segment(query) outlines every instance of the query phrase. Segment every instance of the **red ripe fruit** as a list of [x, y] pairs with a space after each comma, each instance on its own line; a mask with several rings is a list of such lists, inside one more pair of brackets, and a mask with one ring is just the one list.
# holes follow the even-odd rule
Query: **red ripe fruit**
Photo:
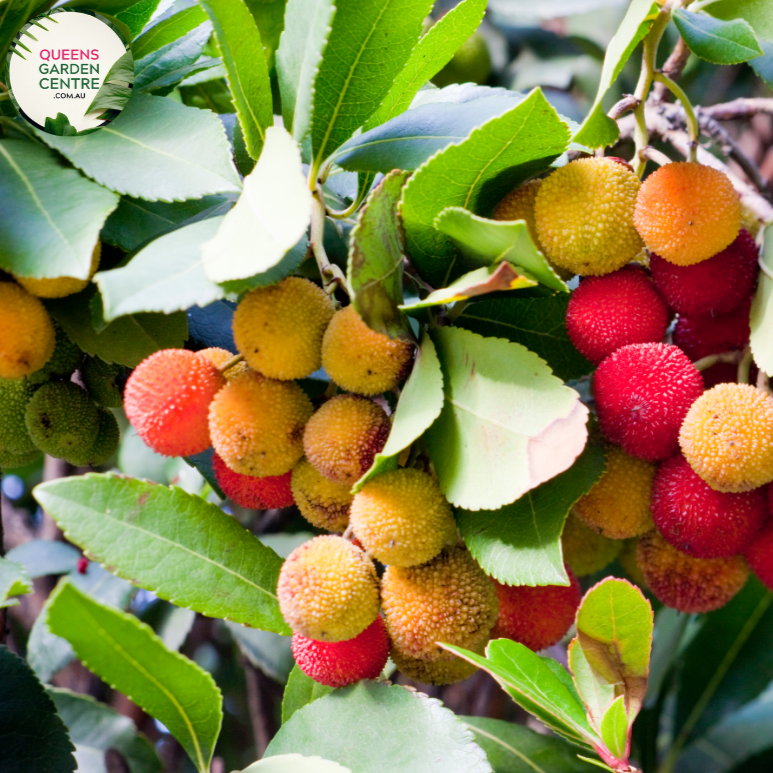
[[291, 647], [298, 666], [305, 674], [317, 682], [330, 687], [339, 688], [356, 682], [362, 679], [375, 679], [380, 675], [388, 659], [390, 644], [384, 620], [380, 615], [367, 628], [354, 638], [338, 642], [322, 642], [313, 640], [298, 633], [293, 634]]
[[650, 269], [656, 287], [670, 307], [681, 315], [691, 316], [724, 315], [736, 309], [743, 300], [750, 297], [755, 286], [758, 270], [758, 248], [753, 238], [747, 231], [742, 229], [736, 239], [726, 249], [710, 258], [697, 264], [682, 266], [669, 262], [655, 254], [651, 254]]
[[603, 276], [583, 278], [569, 301], [566, 318], [567, 330], [572, 343], [583, 355], [596, 364], [623, 346], [630, 344], [656, 342], [663, 340], [668, 324], [668, 312], [665, 304], [658, 294], [644, 269], [637, 266], [627, 266], [617, 271]]
[[230, 469], [218, 454], [214, 454], [213, 461], [213, 467], [218, 483], [225, 494], [237, 504], [245, 508], [258, 510], [289, 507], [295, 503], [291, 488], [292, 469], [283, 475], [276, 476], [258, 477], [241, 474]]
[[202, 452], [211, 445], [208, 417], [209, 406], [216, 394], [226, 383], [225, 378], [211, 362], [191, 351], [180, 349], [168, 349], [156, 352], [147, 358], [134, 370], [127, 383], [124, 396], [124, 405], [127, 417], [145, 443], [158, 453], [168, 456], [187, 456]]
[[752, 298], [750, 297], [735, 311], [728, 315], [717, 317], [679, 317], [673, 332], [674, 343], [680, 347], [691, 360], [695, 361], [712, 354], [743, 349], [749, 341], [750, 335], [749, 317]]
[[658, 343], [628, 345], [618, 350], [600, 364], [594, 377], [594, 391], [600, 427], [605, 437], [611, 442], [622, 447], [629, 454], [651, 461], [667, 459], [678, 451], [678, 437], [681, 424], [691, 405], [704, 391], [702, 376], [678, 346]]
[[535, 651], [539, 651], [555, 644], [563, 637], [574, 622], [582, 596], [578, 579], [567, 566], [566, 570], [570, 580], [570, 586], [507, 586], [494, 581], [499, 604], [499, 615], [490, 638], [508, 638], [521, 643]]
[[765, 586], [773, 591], [773, 521], [771, 521], [759, 532], [756, 538], [745, 554], [746, 559], [752, 571]]
[[765, 497], [761, 489], [740, 493], [724, 493], [714, 490], [694, 472], [685, 458], [680, 454], [662, 464], [657, 473], [653, 485], [651, 507], [654, 523], [665, 540], [681, 551], [693, 557], [704, 558], [726, 557], [742, 553], [748, 548], [768, 517]]

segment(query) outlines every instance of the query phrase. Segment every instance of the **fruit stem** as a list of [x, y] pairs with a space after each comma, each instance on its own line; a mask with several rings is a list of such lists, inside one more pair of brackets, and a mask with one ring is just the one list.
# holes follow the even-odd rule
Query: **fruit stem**
[[691, 162], [697, 162], [697, 154], [699, 131], [699, 125], [696, 113], [686, 93], [678, 83], [660, 71], [654, 73], [653, 77], [655, 81], [663, 84], [674, 96], [680, 102], [685, 113], [689, 139], [689, 155], [688, 160]]
[[747, 347], [744, 351], [743, 355], [738, 365], [737, 378], [737, 382], [740, 384], [748, 384], [750, 380], [750, 372], [752, 361], [752, 355], [750, 347]]
[[237, 354], [227, 361], [222, 365], [217, 368], [221, 373], [224, 373], [231, 368], [238, 364], [244, 360], [244, 355], [240, 354]]
[[721, 363], [727, 363], [734, 364], [739, 363], [741, 358], [740, 353], [736, 351], [726, 352], [706, 356], [694, 362], [693, 365], [698, 371], [703, 371], [714, 365]]
[[661, 166], [672, 163], [672, 160], [664, 153], [648, 145], [639, 151], [639, 158], [645, 160], [643, 161], [650, 160]]
[[335, 290], [339, 287], [349, 294], [346, 278], [340, 268], [336, 265], [331, 263], [324, 248], [324, 232], [326, 216], [326, 210], [323, 193], [319, 183], [312, 197], [312, 205], [310, 239], [312, 250], [321, 274], [324, 290], [334, 299]]

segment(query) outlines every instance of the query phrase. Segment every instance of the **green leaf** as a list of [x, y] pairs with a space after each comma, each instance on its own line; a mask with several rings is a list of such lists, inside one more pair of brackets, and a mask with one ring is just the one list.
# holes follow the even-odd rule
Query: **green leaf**
[[254, 667], [259, 669], [273, 680], [281, 684], [286, 684], [289, 676], [295, 664], [291, 649], [291, 641], [289, 637], [283, 636], [270, 632], [244, 626], [229, 621], [225, 624], [233, 636], [242, 653]]
[[353, 294], [353, 302], [358, 313], [368, 327], [391, 338], [413, 340], [413, 334], [407, 320], [398, 308], [403, 296], [403, 262], [405, 258], [404, 240], [396, 210], [408, 173], [396, 170], [387, 175], [371, 192], [359, 213], [357, 225], [351, 231], [349, 244], [348, 267], [348, 281]]
[[[3, 235], [0, 241], [0, 268], [25, 277], [47, 277], [70, 276], [84, 279], [88, 276], [92, 253], [99, 236], [99, 232], [108, 215], [119, 204], [116, 196], [59, 163], [55, 154], [38, 144], [17, 140], [0, 140], [0, 209], [3, 213]], [[56, 138], [72, 142], [83, 141], [79, 138]]]
[[245, 0], [246, 4], [252, 15], [258, 28], [263, 47], [265, 57], [270, 70], [274, 69], [275, 56], [279, 43], [280, 37], [284, 28], [284, 22], [287, 0]]
[[40, 5], [40, 0], [5, 0], [4, 7], [0, 6], [0, 60], [5, 61], [7, 51], [14, 41], [18, 32], [22, 28], [34, 11]]
[[131, 719], [118, 713], [115, 709], [87, 695], [75, 693], [67, 689], [47, 687], [47, 693], [56, 706], [57, 713], [67, 727], [71, 741], [76, 745], [75, 756], [81, 772], [108, 773], [105, 763], [105, 752], [111, 748], [117, 750], [128, 764], [130, 773], [160, 773], [162, 767], [161, 762], [153, 746], [146, 737], [139, 733]]
[[750, 344], [755, 363], [769, 376], [773, 377], [773, 226], [769, 226], [765, 233], [766, 238], [760, 262], [768, 269], [760, 272], [758, 287], [751, 307], [750, 320], [751, 333]]
[[706, 11], [716, 18], [727, 20], [741, 18], [747, 21], [758, 35], [769, 40], [773, 40], [773, 18], [770, 12], [770, 6], [768, 0], [720, 0], [707, 6]]
[[196, 70], [196, 64], [201, 56], [212, 32], [212, 25], [207, 20], [180, 39], [167, 44], [137, 60], [135, 66], [134, 92], [159, 91], [159, 95], [163, 96], [185, 77]]
[[723, 21], [715, 19], [710, 16], [677, 9], [673, 15], [674, 22], [689, 49], [698, 56], [709, 62], [726, 65], [737, 64], [759, 56], [763, 53], [751, 26], [741, 18], [730, 21]]
[[461, 648], [445, 644], [441, 646], [491, 674], [495, 679], [521, 707], [533, 714], [551, 729], [578, 745], [587, 747], [599, 741], [586, 718], [584, 710], [561, 679], [553, 672], [544, 659], [523, 645], [508, 639], [498, 639], [490, 642], [486, 649], [486, 658]]
[[280, 613], [276, 593], [276, 585], [282, 560], [234, 519], [216, 506], [180, 489], [109, 475], [90, 474], [82, 477], [55, 480], [36, 486], [35, 497], [54, 518], [70, 539], [115, 573], [175, 604], [193, 609], [207, 616], [228, 619], [285, 635], [290, 632]]
[[605, 469], [605, 457], [601, 444], [589, 443], [577, 460], [568, 470], [525, 494], [515, 502], [498, 510], [457, 510], [457, 524], [469, 550], [487, 574], [507, 585], [569, 585], [561, 550], [561, 535], [566, 517], [572, 505], [598, 481]]
[[67, 116], [59, 111], [55, 118], [46, 117], [44, 126], [47, 133], [59, 136], [74, 136], [79, 132], [71, 125]]
[[165, 19], [159, 21], [134, 40], [132, 48], [135, 59], [139, 60], [151, 53], [181, 38], [207, 20], [207, 16], [204, 10], [198, 5], [192, 5]]
[[28, 576], [34, 578], [51, 575], [68, 573], [76, 568], [80, 553], [76, 548], [68, 544], [54, 540], [40, 539], [34, 539], [23, 543], [8, 551], [6, 555], [7, 560], [22, 564]]
[[[60, 152], [87, 175], [111, 190], [152, 201], [179, 201], [198, 198], [208, 194], [239, 191], [241, 186], [231, 159], [230, 149], [221, 121], [210, 112], [188, 107], [158, 96], [138, 95], [130, 100], [125, 108], [111, 124], [91, 134], [74, 138], [60, 138], [40, 133], [40, 138]], [[67, 203], [58, 187], [58, 195], [63, 204]]]
[[606, 747], [618, 760], [624, 760], [628, 758], [626, 752], [628, 743], [629, 723], [626, 715], [625, 696], [621, 694], [609, 708], [601, 721], [600, 728], [600, 733]]
[[0, 608], [18, 605], [19, 601], [17, 597], [31, 593], [33, 589], [30, 578], [22, 564], [8, 559], [0, 557]]
[[417, 92], [451, 60], [456, 52], [481, 23], [486, 7], [486, 0], [464, 0], [443, 16], [417, 43], [404, 67], [395, 79], [389, 91], [382, 101], [380, 106], [363, 127], [366, 131], [385, 122], [408, 109]]
[[[651, 606], [638, 587], [627, 581], [610, 577], [597, 584], [586, 593], [577, 614], [576, 624], [579, 644], [597, 682], [615, 687], [615, 695], [624, 697], [626, 714], [631, 725], [641, 708], [646, 694], [654, 617]], [[584, 700], [585, 684], [578, 680], [577, 687]], [[613, 726], [617, 727], [617, 719], [609, 719]], [[600, 722], [603, 730], [604, 718]]]
[[763, 52], [763, 56], [757, 57], [749, 62], [750, 66], [754, 71], [769, 87], [773, 88], [773, 41], [760, 38], [758, 42]]
[[488, 759], [496, 773], [577, 773], [581, 771], [588, 773], [593, 769], [578, 762], [571, 748], [561, 739], [535, 732], [523, 725], [501, 720], [469, 716], [459, 717], [472, 730], [476, 740], [486, 753]]
[[356, 136], [340, 147], [334, 156], [336, 164], [350, 171], [386, 173], [393, 169], [416, 170], [436, 153], [453, 144], [457, 145], [465, 141], [473, 130], [483, 125], [490, 119], [501, 116], [523, 101], [524, 96], [514, 92], [500, 94], [498, 89], [488, 89], [493, 95], [459, 103], [453, 102], [440, 102], [419, 106], [405, 112], [385, 123]]
[[[159, 4], [159, 0], [141, 0], [131, 3], [125, 10], [115, 14], [116, 18], [125, 24], [129, 29], [133, 38], [139, 34], [150, 20], [157, 7]], [[93, 4], [88, 7], [93, 8]]]
[[313, 93], [313, 120], [311, 128], [311, 142], [315, 169], [358, 129], [377, 109], [406, 63], [420, 35], [424, 19], [432, 9], [432, 0], [385, 0], [363, 3], [359, 0], [338, 0], [324, 57], [321, 62]]
[[439, 415], [443, 406], [443, 377], [434, 344], [429, 335], [424, 334], [411, 374], [403, 387], [393, 420], [388, 440], [381, 452], [376, 455], [370, 470], [354, 485], [353, 492], [357, 493], [369, 479], [387, 470], [397, 468], [399, 454], [414, 442], [429, 428]]
[[455, 321], [456, 325], [484, 336], [502, 338], [522, 345], [547, 361], [556, 376], [564, 380], [577, 379], [592, 372], [594, 365], [578, 352], [569, 338], [565, 321], [569, 298], [566, 293], [546, 297], [487, 299], [468, 305]]
[[244, 180], [244, 189], [237, 203], [224, 218], [215, 236], [201, 246], [206, 275], [215, 283], [247, 278], [275, 267], [289, 250], [301, 239], [309, 224], [311, 213], [311, 193], [304, 179], [298, 147], [287, 132], [281, 127], [270, 127], [266, 133], [266, 148], [254, 169]]
[[443, 492], [452, 504], [470, 510], [497, 509], [518, 499], [525, 493], [569, 468], [582, 451], [587, 438], [587, 408], [579, 401], [579, 395], [556, 378], [541, 359], [518, 344], [480, 336], [462, 329], [446, 327], [437, 329], [433, 336], [443, 370], [445, 401], [441, 414], [426, 434], [426, 443]]
[[574, 141], [593, 147], [603, 147], [614, 144], [620, 135], [617, 123], [607, 116], [603, 108], [603, 99], [620, 74], [624, 66], [640, 41], [646, 36], [659, 12], [659, 5], [651, 0], [633, 0], [618, 29], [607, 48], [596, 98], [580, 129], [574, 136]]
[[541, 252], [534, 244], [524, 221], [498, 221], [480, 217], [460, 207], [449, 207], [441, 212], [435, 220], [436, 229], [450, 237], [466, 258], [474, 262], [487, 264], [494, 260], [505, 260], [520, 268], [537, 281], [550, 288], [568, 293], [567, 285], [558, 277]]
[[207, 13], [213, 25], [216, 39], [226, 70], [228, 82], [247, 150], [252, 158], [258, 159], [264, 146], [266, 129], [273, 124], [272, 97], [268, 69], [258, 28], [251, 12], [242, 0], [198, 0]]
[[329, 760], [324, 760], [317, 756], [309, 757], [291, 753], [261, 760], [244, 769], [241, 773], [352, 773], [349, 769]]
[[311, 126], [315, 85], [323, 55], [330, 34], [332, 22], [336, 9], [333, 0], [287, 0], [284, 30], [281, 36], [276, 58], [277, 77], [281, 96], [283, 123], [296, 142], [301, 143], [307, 135]]
[[131, 615], [110, 609], [97, 603], [81, 592], [69, 580], [62, 580], [54, 591], [49, 611], [49, 625], [53, 633], [67, 639], [84, 665], [166, 726], [183, 747], [200, 773], [207, 773], [222, 721], [221, 694], [210, 675], [194, 663], [176, 652], [169, 651], [149, 627]]
[[442, 287], [465, 272], [451, 239], [434, 228], [436, 216], [448, 206], [459, 206], [479, 214], [488, 215], [503, 196], [522, 182], [545, 170], [568, 146], [569, 130], [540, 91], [536, 90], [524, 100], [504, 114], [485, 123], [459, 145], [451, 145], [428, 160], [413, 176], [404, 189], [400, 210], [406, 234], [406, 244], [413, 264], [425, 280], [434, 287]]
[[304, 673], [296, 664], [291, 670], [284, 693], [282, 703], [282, 724], [286, 723], [295, 712], [314, 701], [331, 693], [334, 688], [320, 684]]
[[594, 728], [599, 729], [604, 716], [616, 699], [615, 690], [615, 685], [598, 678], [590, 664], [576, 636], [570, 643], [567, 651], [569, 667], [571, 669], [578, 700], [582, 702], [586, 709], [589, 721]]
[[90, 302], [97, 291], [93, 284], [80, 293], [60, 299], [53, 299], [46, 302], [47, 309], [62, 326], [69, 337], [88, 355], [98, 357], [108, 363], [116, 363], [133, 368], [155, 351], [168, 348], [181, 348], [188, 337], [187, 319], [185, 313], [180, 312], [170, 315], [147, 313], [124, 316], [110, 323], [98, 332], [93, 328], [90, 307]]
[[134, 59], [131, 51], [128, 51], [113, 64], [104, 81], [85, 113], [98, 110], [117, 109], [122, 110], [132, 92], [130, 86], [134, 81], [135, 76], [134, 67]]
[[333, 692], [296, 711], [282, 726], [266, 750], [266, 758], [293, 752], [322, 756], [360, 773], [382, 773], [386, 769], [396, 771], [421, 771], [425, 773], [491, 773], [491, 768], [468, 728], [437, 700], [384, 682], [362, 681], [357, 684]]
[[73, 754], [74, 748], [52, 701], [33, 672], [21, 658], [11, 652], [4, 646], [0, 644], [0, 683], [4, 687], [0, 691], [0, 742], [3, 770], [12, 773], [32, 772], [37, 773], [71, 773], [76, 770], [77, 764]]
[[102, 296], [104, 320], [111, 321], [122, 316], [142, 312], [170, 312], [186, 309], [194, 305], [202, 307], [223, 297], [225, 292], [206, 277], [200, 248], [203, 243], [214, 236], [223, 218], [219, 217], [205, 220], [180, 228], [155, 240], [134, 256], [126, 266], [97, 273], [94, 278]]

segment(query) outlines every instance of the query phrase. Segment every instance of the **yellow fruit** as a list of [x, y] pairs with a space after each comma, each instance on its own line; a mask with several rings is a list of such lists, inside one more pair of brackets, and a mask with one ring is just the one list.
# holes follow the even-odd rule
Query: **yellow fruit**
[[329, 295], [308, 279], [290, 276], [275, 285], [256, 289], [247, 294], [237, 307], [233, 319], [233, 329], [236, 346], [250, 367], [270, 378], [285, 380], [296, 379], [308, 376], [320, 367], [322, 338], [335, 310]]
[[507, 221], [524, 220], [533, 242], [541, 249], [537, 232], [534, 209], [536, 198], [542, 183], [542, 179], [533, 179], [516, 188], [504, 197], [495, 208], [492, 219], [499, 221]]
[[209, 414], [209, 428], [213, 447], [229, 468], [241, 474], [262, 477], [281, 475], [290, 470], [303, 455], [303, 428], [314, 411], [310, 400], [297, 384], [268, 379], [252, 370], [237, 376], [218, 392], [210, 405]]
[[313, 525], [319, 528], [334, 532], [343, 532], [349, 524], [350, 508], [353, 496], [350, 492], [351, 485], [334, 482], [320, 474], [306, 459], [302, 459], [293, 469], [291, 483], [291, 487], [294, 499], [303, 517]]
[[[217, 347], [213, 347], [201, 350], [197, 353], [206, 358], [219, 369], [228, 362], [233, 359], [235, 355], [229, 351], [225, 349]], [[250, 369], [245, 361], [242, 361], [222, 372], [227, 382], [231, 381], [239, 374], [246, 372]]]
[[71, 295], [81, 291], [88, 285], [99, 267], [101, 252], [101, 242], [97, 242], [92, 254], [88, 278], [83, 280], [67, 276], [39, 279], [15, 276], [18, 282], [33, 295], [42, 298], [59, 298]]
[[[438, 685], [446, 685], [461, 681], [475, 673], [477, 667], [458, 657], [454, 656], [450, 659], [435, 660], [429, 661], [410, 657], [405, 655], [397, 650], [393, 649], [390, 656], [398, 670], [411, 679], [425, 684]], [[478, 654], [483, 654], [484, 644], [477, 649]]]
[[363, 551], [344, 538], [332, 535], [318, 536], [295, 549], [286, 560], [280, 572], [277, 591], [281, 611], [286, 621], [295, 632], [317, 641], [334, 642], [347, 640], [355, 637], [369, 626], [378, 615], [379, 599], [378, 581], [373, 563]]
[[351, 509], [351, 524], [355, 534], [367, 551], [383, 564], [406, 567], [422, 564], [434, 558], [446, 544], [456, 542], [456, 526], [451, 508], [433, 478], [420, 470], [405, 468], [388, 471], [369, 480], [355, 496]]
[[751, 490], [773, 481], [773, 396], [748, 384], [722, 383], [707, 391], [693, 403], [681, 427], [679, 440], [683, 453], [693, 470], [713, 489], [723, 492], [742, 492]]
[[45, 308], [39, 300], [18, 285], [10, 282], [0, 282], [0, 378], [17, 379], [27, 376], [44, 366], [53, 354], [55, 343], [55, 333], [53, 324]]
[[357, 395], [338, 395], [327, 402], [313, 415], [306, 426], [303, 442], [306, 458], [320, 473], [331, 480], [352, 485], [371, 467], [375, 455], [381, 451], [385, 444], [391, 428], [389, 419], [384, 411], [377, 403]]
[[638, 177], [623, 165], [606, 158], [587, 158], [574, 161], [559, 169], [542, 181], [535, 203], [535, 219], [539, 241], [548, 259], [560, 267], [582, 275], [604, 275], [619, 269], [633, 259], [642, 250], [642, 243], [633, 223], [633, 212], [640, 183]]
[[739, 198], [728, 177], [719, 170], [693, 162], [681, 162], [666, 164], [650, 175], [643, 183], [637, 199], [634, 220], [637, 229], [649, 249], [667, 261], [684, 266], [701, 262], [722, 251], [735, 240], [741, 227], [742, 209]]
[[391, 339], [370, 329], [361, 319], [352, 305], [336, 312], [324, 335], [322, 347], [322, 365], [333, 381], [345, 390], [368, 396], [374, 395], [393, 389], [407, 374], [414, 348], [411, 343]]
[[455, 656], [438, 646], [438, 641], [477, 651], [486, 643], [498, 615], [498, 604], [494, 584], [483, 572], [464, 547], [445, 548], [436, 558], [421, 566], [411, 567], [388, 566], [382, 578], [382, 601], [387, 627], [394, 649], [403, 656], [428, 661], [455, 661]]
[[611, 539], [625, 539], [637, 536], [653, 528], [650, 506], [651, 492], [656, 466], [651, 463], [630, 455], [617, 446], [607, 446], [607, 470], [595, 486], [575, 504], [574, 511], [578, 518], [600, 534]]
[[561, 539], [562, 543], [563, 560], [577, 576], [583, 576], [592, 574], [605, 568], [616, 558], [623, 546], [623, 542], [603, 536], [596, 531], [588, 527], [576, 516], [572, 510], [567, 517]]

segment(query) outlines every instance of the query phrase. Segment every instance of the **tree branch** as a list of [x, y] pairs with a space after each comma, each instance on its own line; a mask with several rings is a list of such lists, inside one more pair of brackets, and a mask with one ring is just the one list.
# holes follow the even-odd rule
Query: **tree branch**
[[[673, 81], [679, 81], [690, 55], [690, 51], [687, 47], [682, 38], [680, 36], [674, 49], [662, 67], [662, 73]], [[668, 92], [666, 85], [662, 83], [657, 83], [654, 88], [654, 94], [656, 99], [663, 102]]]
[[701, 109], [705, 115], [718, 121], [728, 121], [749, 118], [759, 114], [764, 114], [773, 115], [773, 98], [739, 98], [727, 103], [703, 107]]

